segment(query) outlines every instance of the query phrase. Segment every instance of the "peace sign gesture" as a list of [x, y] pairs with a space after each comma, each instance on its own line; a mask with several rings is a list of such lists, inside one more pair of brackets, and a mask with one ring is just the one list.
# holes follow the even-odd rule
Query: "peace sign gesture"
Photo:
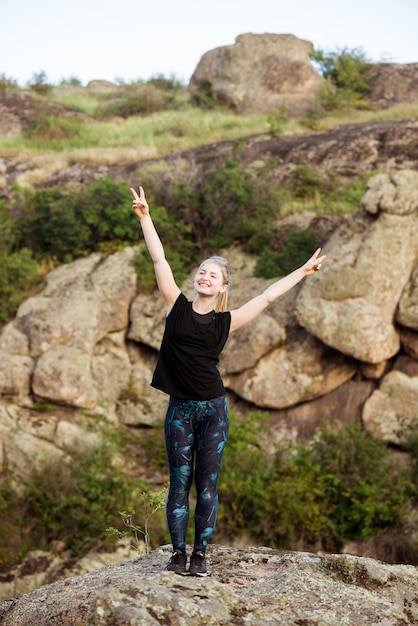
[[322, 248], [318, 248], [313, 255], [302, 267], [305, 276], [308, 276], [320, 270], [322, 261], [326, 258], [326, 255], [319, 256]]
[[147, 215], [149, 215], [149, 207], [145, 197], [145, 193], [143, 187], [139, 185], [139, 196], [135, 189], [131, 187], [130, 190], [133, 197], [133, 209], [135, 213], [140, 220]]

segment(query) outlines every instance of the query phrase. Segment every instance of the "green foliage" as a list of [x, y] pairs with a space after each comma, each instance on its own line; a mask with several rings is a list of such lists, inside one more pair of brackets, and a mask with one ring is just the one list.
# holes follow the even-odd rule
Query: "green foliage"
[[104, 520], [115, 521], [114, 511], [119, 507], [128, 505], [134, 489], [134, 481], [129, 484], [121, 472], [112, 465], [110, 449], [106, 446], [100, 446], [86, 455], [73, 453], [71, 461], [57, 461], [33, 471], [30, 482], [26, 485], [25, 492], [26, 512], [27, 518], [34, 521], [33, 527], [30, 531], [32, 544], [41, 549], [47, 549], [51, 541], [57, 538], [63, 538], [73, 555], [81, 555], [105, 542], [107, 537], [103, 524]]
[[21, 234], [21, 244], [29, 247], [37, 258], [51, 257], [60, 262], [66, 262], [89, 253], [99, 251], [105, 242], [107, 250], [114, 250], [122, 246], [138, 241], [138, 225], [133, 217], [128, 184], [118, 183], [108, 179], [103, 179], [85, 188], [71, 188], [62, 190], [58, 187], [36, 190], [16, 190], [13, 202], [17, 208], [16, 212]]
[[255, 179], [242, 169], [238, 161], [230, 159], [221, 167], [208, 173], [203, 180], [196, 182], [194, 186], [183, 182], [175, 183], [173, 190], [173, 198], [175, 203], [184, 217], [185, 222], [191, 226], [198, 246], [202, 255], [236, 243], [242, 243], [248, 241], [266, 222], [273, 212], [272, 199], [268, 188], [263, 188], [258, 185]]
[[40, 282], [41, 276], [39, 265], [32, 257], [32, 252], [26, 248], [23, 248], [10, 254], [0, 253], [0, 322], [7, 322], [17, 309], [18, 307], [29, 294], [32, 287]]
[[213, 91], [213, 87], [212, 83], [208, 80], [203, 80], [199, 87], [193, 94], [191, 99], [194, 104], [200, 108], [207, 109], [209, 110], [218, 108], [221, 104], [216, 93]]
[[253, 537], [259, 539], [264, 511], [264, 501], [267, 478], [268, 466], [265, 453], [260, 444], [260, 434], [264, 432], [263, 423], [265, 416], [261, 413], [255, 413], [249, 416], [245, 423], [239, 423], [236, 414], [230, 410], [229, 415], [230, 425], [227, 445], [223, 457], [219, 481], [219, 513], [217, 525], [218, 531], [229, 540], [243, 532], [247, 532]]
[[[161, 505], [162, 494], [150, 493], [147, 481], [129, 476], [123, 468], [113, 462], [116, 453], [121, 447], [116, 433], [111, 444], [104, 442], [93, 449], [83, 452], [73, 449], [68, 457], [47, 462], [32, 471], [30, 479], [17, 491], [6, 478], [0, 485], [0, 518], [2, 530], [0, 534], [0, 561], [9, 561], [34, 549], [49, 549], [52, 540], [62, 540], [74, 556], [82, 556], [90, 550], [112, 542], [110, 535], [105, 529], [111, 525], [118, 529], [120, 522], [117, 510], [133, 510], [139, 500], [146, 525], [145, 529], [149, 540], [150, 528], [150, 519]], [[165, 522], [163, 518], [156, 520], [153, 532], [156, 542], [164, 542], [166, 538]]]
[[61, 79], [59, 84], [62, 86], [73, 86], [80, 87], [82, 86], [82, 82], [78, 77], [74, 76], [70, 76], [70, 77]]
[[290, 232], [281, 251], [277, 253], [270, 248], [264, 249], [257, 260], [253, 275], [265, 278], [273, 278], [277, 276], [283, 276], [288, 274], [305, 263], [310, 257], [318, 246], [315, 235], [308, 230], [301, 230], [295, 229]]
[[292, 193], [296, 198], [312, 198], [321, 194], [331, 194], [336, 188], [336, 179], [332, 176], [325, 177], [319, 170], [309, 165], [302, 165], [295, 168], [290, 178], [289, 186]]
[[357, 108], [364, 108], [367, 104], [366, 99], [370, 93], [371, 85], [371, 70], [372, 66], [361, 49], [348, 50], [344, 49], [335, 52], [326, 53], [321, 50], [315, 51], [313, 58], [326, 82], [321, 95], [321, 105], [328, 111], [340, 109], [346, 106]]
[[105, 103], [97, 109], [97, 116], [103, 118], [114, 116], [125, 118], [138, 115], [147, 115], [161, 111], [169, 110], [173, 111], [183, 109], [188, 99], [187, 90], [181, 83], [174, 78], [166, 78], [163, 76], [155, 76], [146, 82], [140, 81], [126, 86], [118, 97], [113, 99], [111, 103]]
[[21, 499], [13, 485], [11, 472], [6, 470], [3, 474], [3, 478], [0, 484], [0, 518], [1, 522], [0, 545], [0, 569], [3, 563], [8, 563], [20, 557], [22, 553], [22, 534], [25, 521], [21, 506]]
[[33, 73], [31, 81], [29, 81], [29, 85], [30, 89], [40, 95], [47, 95], [52, 89], [53, 85], [49, 83], [47, 75], [44, 70], [37, 73]]
[[168, 488], [166, 487], [157, 492], [142, 492], [139, 498], [142, 506], [143, 520], [143, 527], [134, 523], [134, 519], [135, 511], [123, 511], [119, 513], [122, 519], [123, 525], [129, 530], [120, 530], [113, 527], [106, 528], [106, 531], [119, 539], [125, 540], [131, 547], [138, 548], [141, 538], [145, 543], [146, 554], [149, 554], [151, 547], [151, 538], [149, 533], [151, 520], [161, 509], [165, 509]]
[[11, 77], [7, 77], [5, 73], [1, 73], [0, 76], [0, 92], [10, 92], [17, 91], [18, 89], [18, 85], [16, 80]]
[[340, 430], [324, 427], [310, 446], [295, 445], [287, 451], [279, 452], [268, 462], [262, 447], [263, 435], [257, 427], [257, 419], [253, 417], [249, 423], [237, 425], [234, 418], [220, 478], [220, 503], [219, 530], [231, 537], [245, 529], [254, 540], [273, 546], [294, 549], [298, 541], [303, 540], [305, 544], [320, 545], [330, 551], [338, 550], [343, 542], [350, 539], [359, 539], [395, 528], [402, 523], [412, 490], [409, 471], [397, 465], [389, 456], [386, 444], [372, 437], [355, 421]]
[[84, 125], [84, 121], [80, 118], [75, 116], [71, 117], [67, 117], [52, 115], [39, 108], [27, 121], [26, 125], [23, 132], [24, 137], [32, 140], [37, 139], [41, 139], [47, 142], [62, 141], [80, 135]]
[[278, 112], [273, 112], [268, 115], [267, 120], [269, 127], [269, 131], [272, 137], [278, 137], [283, 136], [285, 130], [289, 120], [288, 111], [286, 105], [281, 105], [281, 106]]

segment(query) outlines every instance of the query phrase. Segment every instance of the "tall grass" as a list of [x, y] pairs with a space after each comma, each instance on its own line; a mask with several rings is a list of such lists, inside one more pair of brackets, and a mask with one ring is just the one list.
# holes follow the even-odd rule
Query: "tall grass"
[[99, 121], [94, 119], [79, 124], [75, 133], [63, 138], [25, 137], [21, 135], [1, 141], [0, 148], [19, 152], [23, 150], [33, 151], [70, 153], [75, 150], [94, 148], [135, 148], [139, 146], [153, 149], [155, 156], [162, 156], [212, 142], [238, 139], [252, 134], [265, 133], [269, 130], [267, 115], [253, 115], [239, 116], [231, 112], [215, 111], [203, 111], [191, 106], [187, 111], [163, 111], [154, 113], [148, 116], [134, 116], [126, 119], [114, 118], [108, 121]]

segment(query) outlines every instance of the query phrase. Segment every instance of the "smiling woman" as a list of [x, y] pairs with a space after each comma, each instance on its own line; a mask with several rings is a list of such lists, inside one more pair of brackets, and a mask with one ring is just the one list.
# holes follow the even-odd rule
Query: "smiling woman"
[[[159, 356], [151, 385], [169, 395], [169, 403], [165, 420], [165, 436], [170, 475], [170, 484], [167, 501], [167, 519], [174, 551], [167, 569], [180, 575], [207, 576], [205, 552], [214, 531], [218, 510], [217, 482], [224, 448], [228, 437], [228, 413], [225, 389], [218, 368], [219, 357], [230, 333], [251, 321], [273, 301], [297, 284], [305, 277], [318, 271], [325, 256], [320, 256], [320, 249], [301, 267], [274, 283], [261, 294], [235, 310], [227, 311], [229, 272], [226, 260], [218, 256], [212, 256], [201, 263], [194, 277], [194, 300], [189, 302], [176, 283], [171, 268], [166, 259], [162, 244], [153, 224], [143, 188], [139, 186], [139, 195], [132, 187], [133, 209], [140, 221], [145, 241], [152, 259], [159, 289], [166, 306], [167, 318]], [[194, 475], [198, 499], [194, 514], [195, 530], [194, 547], [187, 570], [186, 535], [189, 519], [189, 496]]]

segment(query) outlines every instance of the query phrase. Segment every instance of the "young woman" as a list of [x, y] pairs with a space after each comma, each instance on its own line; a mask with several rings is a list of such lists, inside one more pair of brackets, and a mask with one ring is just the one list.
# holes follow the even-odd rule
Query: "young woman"
[[[192, 302], [188, 301], [177, 285], [165, 256], [162, 244], [153, 224], [143, 188], [139, 186], [139, 195], [132, 187], [133, 209], [140, 221], [145, 241], [153, 262], [159, 290], [165, 303], [167, 315], [165, 329], [158, 360], [151, 384], [169, 395], [169, 402], [165, 420], [165, 437], [169, 467], [170, 483], [167, 501], [167, 519], [174, 552], [166, 568], [174, 573], [207, 576], [205, 552], [214, 530], [218, 511], [217, 481], [223, 452], [228, 433], [228, 417], [225, 391], [217, 366], [220, 354], [226, 342], [228, 335], [252, 320], [272, 302], [309, 275], [319, 270], [325, 256], [320, 256], [320, 249], [301, 267], [268, 287], [265, 291], [237, 309], [226, 311], [229, 274], [226, 260], [216, 255], [202, 262], [194, 278], [195, 297]], [[189, 518], [189, 494], [194, 473], [197, 495], [194, 518], [195, 526], [194, 547], [187, 570], [186, 535]]]

